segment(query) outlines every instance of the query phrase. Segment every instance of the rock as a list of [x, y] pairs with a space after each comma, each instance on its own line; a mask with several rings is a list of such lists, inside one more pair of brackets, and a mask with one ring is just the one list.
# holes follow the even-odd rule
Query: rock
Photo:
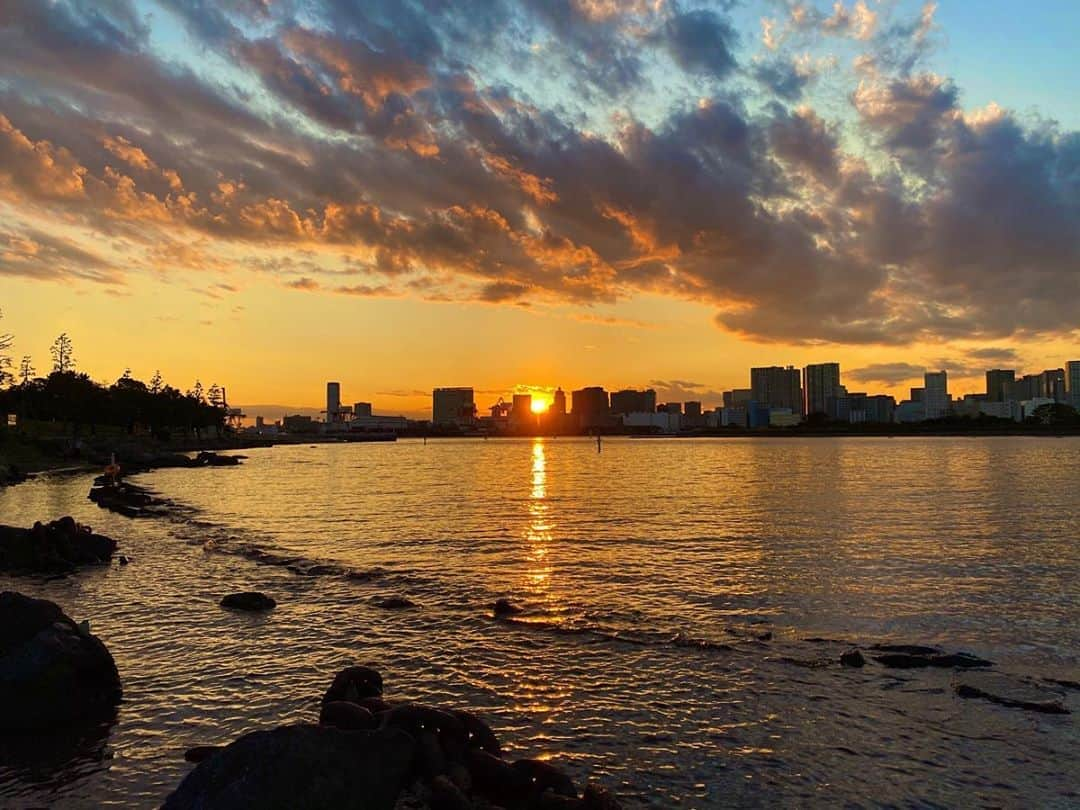
[[522, 608], [515, 605], [507, 598], [498, 598], [493, 607], [494, 616], [497, 618], [515, 615], [522, 613]]
[[611, 793], [602, 787], [593, 783], [589, 783], [586, 787], [582, 795], [583, 805], [588, 810], [621, 810], [621, 805]]
[[89, 527], [80, 525], [69, 516], [44, 524], [38, 522], [28, 529], [0, 525], [0, 571], [15, 573], [66, 573], [82, 566], [108, 564], [118, 545], [112, 538], [93, 533]]
[[416, 603], [406, 597], [398, 596], [392, 596], [374, 600], [374, 604], [379, 607], [392, 610], [409, 609], [417, 607]]
[[376, 698], [381, 696], [383, 691], [383, 681], [381, 675], [376, 670], [363, 666], [352, 666], [344, 669], [338, 673], [322, 699], [323, 703], [335, 701], [346, 701], [357, 703], [364, 698]]
[[463, 760], [467, 745], [467, 736], [465, 727], [460, 720], [451, 713], [435, 708], [417, 704], [404, 704], [392, 708], [380, 716], [382, 728], [398, 728], [406, 731], [419, 741], [424, 734], [433, 734], [445, 755], [455, 760]]
[[375, 697], [357, 699], [352, 702], [359, 706], [365, 708], [374, 715], [390, 710], [393, 706], [381, 698]]
[[193, 461], [192, 466], [235, 466], [240, 464], [242, 456], [223, 456], [211, 451], [203, 451], [198, 453]]
[[440, 775], [432, 779], [428, 804], [431, 810], [474, 810], [475, 806], [464, 793], [451, 779], [444, 775]]
[[1046, 687], [1033, 679], [986, 671], [968, 671], [963, 676], [963, 681], [955, 685], [955, 692], [959, 697], [969, 699], [982, 699], [1003, 706], [1047, 714], [1064, 715], [1070, 713], [1063, 703], [1063, 695], [1059, 690]]
[[392, 729], [372, 731], [345, 731], [328, 727], [298, 725], [247, 734], [199, 764], [164, 802], [165, 810], [228, 808], [289, 808], [293, 810], [336, 808], [343, 810], [392, 810], [397, 798], [411, 780], [415, 745], [406, 733]]
[[502, 756], [501, 746], [493, 731], [485, 722], [473, 713], [462, 710], [452, 710], [451, 714], [460, 721], [465, 730], [467, 747], [483, 750], [495, 756]]
[[184, 756], [185, 761], [193, 763], [200, 763], [224, 749], [224, 746], [216, 745], [204, 745], [190, 748], [185, 751]]
[[528, 776], [501, 759], [479, 749], [468, 750], [466, 762], [472, 781], [474, 793], [501, 807], [512, 807], [525, 800], [529, 796], [531, 785]]
[[558, 795], [573, 798], [577, 798], [577, 791], [571, 779], [555, 766], [543, 761], [531, 759], [520, 759], [511, 764], [512, 769], [524, 776], [530, 785], [532, 795], [539, 795], [549, 790]]
[[861, 652], [857, 649], [852, 649], [841, 654], [840, 661], [843, 666], [847, 667], [862, 668], [865, 664], [865, 660]]
[[374, 729], [378, 724], [372, 712], [354, 703], [343, 701], [330, 701], [322, 705], [319, 720], [320, 725], [332, 726], [344, 730], [351, 730]]
[[100, 507], [131, 518], [142, 518], [166, 515], [171, 507], [169, 502], [155, 496], [147, 489], [123, 481], [113, 483], [101, 478], [95, 480], [95, 486], [91, 488], [88, 498]]
[[221, 599], [220, 606], [227, 608], [246, 611], [265, 611], [277, 607], [274, 599], [260, 592], [252, 591], [229, 594]]
[[871, 647], [876, 651], [888, 653], [899, 653], [918, 656], [924, 656], [941, 654], [943, 650], [933, 647], [916, 645], [896, 644], [876, 644]]
[[904, 669], [933, 667], [940, 668], [981, 668], [993, 666], [993, 662], [965, 653], [945, 654], [935, 651], [931, 653], [907, 653], [897, 652], [874, 656], [875, 660], [887, 667]]
[[95, 636], [85, 633], [52, 602], [30, 598], [14, 592], [2, 592], [0, 596], [0, 731], [51, 730], [112, 719], [123, 692], [114, 660], [102, 642]]

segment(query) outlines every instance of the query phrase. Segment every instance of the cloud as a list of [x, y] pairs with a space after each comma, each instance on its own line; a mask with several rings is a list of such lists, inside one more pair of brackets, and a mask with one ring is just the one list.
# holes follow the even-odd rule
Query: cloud
[[879, 383], [894, 386], [908, 381], [922, 378], [926, 370], [924, 366], [901, 362], [892, 363], [877, 363], [844, 372], [844, 376], [861, 383]]
[[[584, 305], [615, 302], [648, 292], [707, 304], [718, 328], [758, 342], [908, 345], [912, 342], [1065, 335], [1080, 327], [1080, 133], [997, 107], [965, 111], [959, 86], [921, 65], [936, 35], [932, 5], [911, 16], [887, 4], [840, 2], [823, 12], [805, 3], [786, 3], [766, 28], [770, 50], [738, 64], [742, 36], [723, 4], [687, 10], [682, 4], [596, 0], [337, 3], [173, 2], [159, 19], [121, 0], [103, 4], [11, 0], [0, 17], [0, 201], [35, 221], [64, 223], [63, 237], [5, 249], [2, 271], [32, 278], [114, 282], [122, 277], [97, 245], [107, 239], [124, 257], [124, 272], [261, 271], [284, 285], [325, 295], [415, 295], [431, 300]], [[810, 81], [849, 81], [828, 59], [839, 36], [864, 52], [854, 83], [839, 88], [850, 109], [805, 104]], [[153, 27], [179, 19], [200, 46], [192, 53], [159, 51]], [[57, 260], [32, 259], [51, 248]]]

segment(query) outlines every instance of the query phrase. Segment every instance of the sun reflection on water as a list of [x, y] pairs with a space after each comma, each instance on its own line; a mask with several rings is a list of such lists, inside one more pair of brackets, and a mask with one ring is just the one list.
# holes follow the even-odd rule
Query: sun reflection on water
[[528, 505], [529, 519], [526, 525], [524, 536], [528, 546], [527, 586], [535, 597], [550, 601], [550, 580], [552, 568], [548, 559], [552, 537], [552, 527], [549, 517], [549, 505], [547, 501], [547, 465], [544, 440], [538, 437], [532, 444], [532, 469], [530, 498]]

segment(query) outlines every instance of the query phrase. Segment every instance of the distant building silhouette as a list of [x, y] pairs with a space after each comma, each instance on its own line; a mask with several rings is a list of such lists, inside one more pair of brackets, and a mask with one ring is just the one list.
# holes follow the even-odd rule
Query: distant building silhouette
[[802, 415], [803, 409], [803, 400], [800, 371], [792, 366], [784, 367], [772, 366], [766, 367], [751, 368], [751, 389], [753, 402], [770, 408], [789, 409], [794, 413]]
[[924, 402], [927, 420], [939, 419], [948, 415], [951, 407], [951, 400], [948, 390], [948, 372], [943, 370], [938, 372], [925, 372], [924, 377]]
[[449, 387], [433, 389], [432, 421], [434, 425], [442, 427], [469, 427], [475, 423], [476, 415], [476, 408], [474, 400], [474, 390], [470, 387]]
[[610, 393], [610, 410], [612, 414], [619, 415], [634, 413], [652, 413], [657, 411], [656, 392], [652, 389], [642, 390], [624, 389]]
[[748, 403], [753, 399], [752, 389], [734, 389], [732, 390], [723, 392], [723, 406], [725, 409], [732, 408], [745, 408]]
[[559, 417], [565, 416], [567, 412], [566, 401], [566, 394], [560, 387], [555, 392], [553, 396], [553, 401], [549, 411], [552, 414]]
[[580, 428], [584, 430], [595, 428], [606, 427], [610, 424], [608, 395], [605, 389], [601, 387], [588, 387], [571, 392], [571, 413]]
[[1080, 410], [1080, 360], [1068, 361], [1066, 365], [1066, 376], [1067, 390], [1070, 404], [1075, 408]]
[[986, 372], [986, 396], [988, 402], [1002, 402], [1007, 400], [1012, 386], [1015, 382], [1015, 370], [992, 369]]
[[840, 367], [839, 363], [808, 364], [803, 370], [804, 414], [828, 414], [827, 405], [829, 398], [839, 395], [840, 381]]

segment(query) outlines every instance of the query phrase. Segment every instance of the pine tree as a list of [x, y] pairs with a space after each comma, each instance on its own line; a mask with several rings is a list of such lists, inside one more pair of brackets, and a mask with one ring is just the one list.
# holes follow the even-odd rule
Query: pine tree
[[32, 360], [30, 355], [24, 355], [21, 361], [18, 374], [20, 385], [27, 386], [36, 376], [36, 370], [32, 364]]
[[75, 366], [75, 361], [73, 353], [73, 345], [70, 337], [65, 332], [60, 334], [49, 349], [53, 359], [53, 372], [65, 373], [74, 370]]

